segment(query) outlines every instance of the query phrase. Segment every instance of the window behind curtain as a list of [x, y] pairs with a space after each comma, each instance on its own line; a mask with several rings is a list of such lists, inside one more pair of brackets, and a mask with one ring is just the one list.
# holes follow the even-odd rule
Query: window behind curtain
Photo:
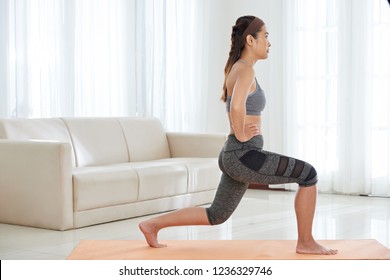
[[0, 2], [0, 37], [1, 41], [0, 92], [1, 101], [0, 110], [0, 117], [108, 116], [152, 116], [160, 118], [168, 129], [180, 131], [200, 131], [205, 117], [201, 81], [208, 73], [202, 69], [202, 62], [206, 53], [201, 47], [204, 34], [204, 10], [201, 2], [193, 0], [186, 1], [176, 0], [79, 0], [5, 0]]
[[287, 48], [286, 52], [287, 78], [286, 88], [287, 128], [289, 139], [287, 143], [287, 151], [310, 162], [317, 168], [320, 179], [319, 187], [322, 191], [346, 193], [386, 195], [390, 195], [390, 113], [390, 57], [388, 53], [390, 46], [390, 8], [385, 0], [366, 1], [332, 0], [297, 0], [286, 2], [287, 19], [286, 24]]
[[390, 9], [387, 2], [383, 0], [375, 0], [371, 1], [370, 12], [373, 18], [370, 27], [371, 29], [369, 41], [370, 46], [369, 59], [370, 74], [369, 79], [369, 86], [371, 97], [370, 105], [372, 114], [370, 122], [372, 155], [370, 163], [372, 171], [372, 183], [379, 193], [385, 193], [390, 194], [390, 137], [390, 51]]
[[152, 115], [161, 119], [169, 130], [184, 131], [204, 131], [206, 118], [206, 92], [208, 72], [205, 66], [208, 52], [204, 49], [205, 37], [208, 36], [206, 27], [207, 21], [206, 4], [198, 0], [170, 0], [166, 1], [154, 0], [138, 0], [136, 4], [137, 17], [135, 34], [136, 44], [136, 80], [137, 92], [143, 93], [137, 97], [137, 115]]
[[[297, 54], [294, 72], [296, 104], [298, 142], [298, 153], [304, 155], [310, 160], [318, 157], [323, 159], [321, 169], [330, 172], [338, 168], [338, 162], [336, 154], [337, 124], [338, 119], [337, 104], [338, 70], [338, 51], [337, 44], [338, 28], [336, 20], [335, 0], [330, 1], [322, 0], [318, 1], [300, 0], [297, 4], [296, 11], [298, 15], [298, 23], [296, 29], [296, 40]], [[324, 143], [321, 147], [312, 144], [313, 142]]]

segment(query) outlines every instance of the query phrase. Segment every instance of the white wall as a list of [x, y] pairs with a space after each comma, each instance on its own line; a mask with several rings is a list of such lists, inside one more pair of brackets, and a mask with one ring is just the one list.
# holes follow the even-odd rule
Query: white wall
[[219, 99], [222, 92], [222, 85], [224, 77], [223, 71], [228, 55], [230, 48], [230, 39], [232, 27], [238, 17], [245, 15], [254, 15], [264, 20], [270, 35], [269, 37], [271, 44], [270, 54], [268, 59], [257, 63], [255, 67], [257, 77], [259, 82], [266, 93], [267, 101], [266, 109], [263, 113], [263, 130], [267, 148], [277, 150], [282, 146], [282, 128], [284, 115], [283, 114], [284, 110], [282, 105], [283, 77], [283, 67], [282, 63], [283, 53], [283, 0], [243, 0], [239, 1], [233, 0], [212, 0], [210, 6], [210, 33], [211, 37], [209, 41], [210, 50], [209, 57], [209, 85], [207, 94], [209, 100], [207, 113], [208, 115], [207, 132], [216, 132], [227, 133], [229, 128], [224, 105]]

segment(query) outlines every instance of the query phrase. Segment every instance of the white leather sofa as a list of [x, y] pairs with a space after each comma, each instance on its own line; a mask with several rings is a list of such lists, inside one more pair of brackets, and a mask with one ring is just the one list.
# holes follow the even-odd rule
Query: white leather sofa
[[36, 119], [0, 119], [0, 223], [13, 224], [59, 230], [65, 230], [171, 210], [187, 206], [206, 204], [212, 201], [221, 175], [216, 158], [227, 136], [220, 134], [195, 134], [166, 132], [158, 118], [124, 118], [58, 118]]

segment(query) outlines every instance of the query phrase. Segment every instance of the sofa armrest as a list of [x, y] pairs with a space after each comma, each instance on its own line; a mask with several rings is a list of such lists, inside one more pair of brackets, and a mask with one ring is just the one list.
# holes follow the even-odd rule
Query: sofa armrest
[[24, 141], [0, 140], [0, 222], [5, 223], [37, 227], [50, 229], [63, 230], [73, 228], [73, 207], [72, 184], [72, 164], [71, 147], [69, 143], [38, 141]]
[[167, 137], [171, 154], [171, 157], [218, 157], [221, 150], [227, 138], [226, 134], [211, 134], [191, 133], [187, 133], [167, 132]]

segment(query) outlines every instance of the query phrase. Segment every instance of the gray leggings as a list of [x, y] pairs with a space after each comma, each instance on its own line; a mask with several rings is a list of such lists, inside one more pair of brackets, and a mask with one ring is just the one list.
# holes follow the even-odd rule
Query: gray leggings
[[303, 161], [263, 150], [263, 136], [256, 136], [246, 142], [239, 142], [234, 135], [229, 135], [227, 140], [219, 156], [219, 166], [222, 172], [221, 179], [212, 205], [206, 210], [210, 224], [215, 225], [225, 222], [231, 215], [237, 207], [250, 183], [269, 184], [275, 184], [296, 183], [303, 187], [315, 185], [318, 182], [316, 170], [310, 164]]

